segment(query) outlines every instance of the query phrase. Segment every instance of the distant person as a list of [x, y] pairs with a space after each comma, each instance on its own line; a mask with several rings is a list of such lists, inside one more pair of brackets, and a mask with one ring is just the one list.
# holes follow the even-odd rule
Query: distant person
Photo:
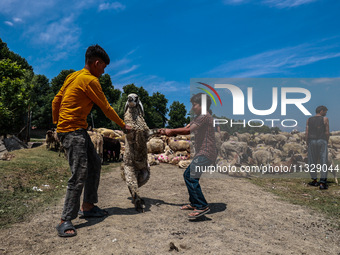
[[[312, 186], [319, 186], [319, 188], [323, 190], [328, 188], [327, 184], [327, 180], [328, 150], [328, 142], [330, 134], [329, 131], [329, 120], [326, 116], [328, 109], [324, 106], [318, 106], [316, 109], [316, 116], [311, 117], [307, 120], [305, 137], [307, 143], [308, 149], [308, 161], [309, 169], [312, 180], [312, 182], [307, 183]], [[321, 173], [320, 182], [317, 182], [317, 167], [318, 163], [321, 167]]]
[[[92, 108], [93, 104], [98, 105], [107, 117], [119, 125], [122, 129], [126, 130], [130, 129], [117, 114], [105, 97], [98, 79], [104, 72], [105, 67], [110, 63], [110, 59], [105, 50], [98, 45], [88, 47], [85, 56], [85, 67], [81, 70], [73, 73], [68, 76], [60, 90], [53, 100], [52, 105], [53, 123], [57, 125], [57, 133], [63, 147], [66, 151], [72, 175], [68, 182], [64, 206], [60, 222], [57, 227], [59, 237], [68, 237], [75, 236], [77, 233], [71, 221], [76, 218], [78, 214], [85, 217], [102, 217], [107, 216], [108, 212], [94, 205], [98, 200], [97, 192], [99, 184], [101, 168], [101, 161], [87, 132], [88, 125], [86, 119]], [[80, 197], [84, 188], [83, 202], [80, 211]]]
[[[195, 135], [195, 155], [191, 163], [185, 171], [183, 175], [188, 190], [190, 203], [181, 207], [181, 210], [192, 210], [192, 212], [188, 215], [189, 219], [195, 219], [200, 217], [209, 212], [210, 210], [209, 206], [202, 192], [199, 182], [202, 172], [203, 171], [196, 171], [196, 166], [201, 167], [207, 167], [215, 163], [217, 154], [214, 130], [212, 117], [208, 110], [206, 115], [201, 114], [202, 109], [201, 106], [201, 93], [194, 95], [191, 99], [192, 109], [196, 116], [189, 125], [183, 128], [169, 129], [161, 129], [159, 133], [171, 136], [178, 135], [186, 135], [192, 133]], [[211, 103], [211, 99], [207, 96], [207, 107], [209, 110]]]

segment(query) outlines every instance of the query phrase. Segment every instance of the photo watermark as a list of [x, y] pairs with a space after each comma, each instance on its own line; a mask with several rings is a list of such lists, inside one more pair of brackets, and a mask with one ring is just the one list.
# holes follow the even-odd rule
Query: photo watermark
[[[204, 166], [192, 164], [191, 169], [192, 174], [206, 174], [203, 176], [249, 176], [289, 178], [310, 178], [316, 175], [331, 178], [339, 176], [340, 148], [340, 120], [337, 116], [338, 100], [336, 95], [340, 94], [339, 84], [340, 78], [305, 79], [301, 78], [193, 78], [190, 82], [190, 91], [191, 99], [198, 94], [200, 98], [199, 104], [200, 114], [193, 107], [190, 113], [191, 123], [196, 123], [199, 128], [193, 132], [191, 147], [191, 158], [201, 155], [206, 156], [213, 161], [214, 155], [216, 160], [210, 166]], [[312, 144], [319, 139], [324, 140], [325, 144], [322, 148]], [[320, 106], [324, 107], [323, 112], [317, 112]], [[312, 158], [311, 155], [320, 155]]]

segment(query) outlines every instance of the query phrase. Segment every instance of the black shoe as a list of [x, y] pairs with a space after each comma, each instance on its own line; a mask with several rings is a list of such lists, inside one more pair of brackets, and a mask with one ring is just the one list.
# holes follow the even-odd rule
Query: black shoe
[[320, 190], [324, 190], [328, 189], [328, 185], [325, 183], [320, 183], [320, 187], [319, 188]]
[[317, 180], [313, 180], [313, 181], [308, 183], [308, 185], [312, 186], [316, 186], [315, 187], [320, 185], [319, 181], [318, 183]]

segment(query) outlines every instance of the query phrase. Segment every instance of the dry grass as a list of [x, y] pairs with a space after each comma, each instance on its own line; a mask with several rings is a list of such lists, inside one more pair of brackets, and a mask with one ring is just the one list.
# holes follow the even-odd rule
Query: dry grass
[[[64, 157], [59, 157], [57, 152], [46, 150], [45, 146], [41, 146], [36, 148], [20, 150], [11, 152], [15, 157], [10, 161], [0, 161], [0, 228], [8, 226], [13, 223], [20, 222], [26, 219], [28, 216], [47, 205], [59, 200], [65, 194], [67, 181], [70, 175], [68, 163]], [[113, 168], [113, 164], [103, 166], [103, 172]]]
[[[327, 190], [321, 190], [317, 187], [313, 187], [306, 184], [311, 181], [311, 179], [293, 178], [290, 179], [286, 178], [277, 178], [273, 179], [265, 178], [253, 178], [251, 182], [262, 187], [267, 191], [271, 192], [277, 195], [281, 198], [290, 202], [294, 204], [305, 206], [322, 213], [328, 217], [334, 220], [335, 224], [340, 229], [340, 186], [337, 186], [332, 178], [328, 179], [329, 189]], [[328, 177], [331, 177], [330, 173]]]

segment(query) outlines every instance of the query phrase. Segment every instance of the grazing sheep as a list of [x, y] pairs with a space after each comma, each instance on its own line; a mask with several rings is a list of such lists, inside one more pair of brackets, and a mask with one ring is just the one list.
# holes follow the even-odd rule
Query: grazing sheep
[[305, 152], [306, 150], [305, 146], [304, 146], [299, 143], [294, 142], [290, 142], [283, 145], [282, 149], [285, 155], [291, 156], [292, 153], [297, 154], [301, 154]]
[[340, 136], [336, 135], [338, 136], [330, 136], [329, 141], [329, 147], [333, 148], [340, 149]]
[[169, 144], [170, 149], [172, 149], [174, 151], [182, 151], [187, 150], [185, 151], [190, 151], [190, 141], [186, 140], [170, 140], [168, 146]]
[[160, 161], [158, 159], [159, 155], [151, 154], [153, 153], [148, 153], [147, 158], [148, 156], [148, 163], [150, 166], [155, 165], [159, 165], [160, 163]]
[[270, 151], [266, 150], [258, 150], [253, 153], [253, 158], [256, 163], [258, 166], [262, 165], [262, 166], [271, 164], [272, 158], [272, 153]]
[[46, 149], [55, 149], [53, 150], [58, 151], [59, 147], [60, 147], [60, 143], [58, 138], [57, 135], [56, 131], [50, 130], [49, 129], [46, 133]]
[[[269, 172], [267, 173], [280, 173], [278, 174], [289, 173], [293, 171], [292, 165], [299, 165], [301, 161], [302, 163], [303, 158], [301, 155], [297, 154], [298, 155], [292, 155], [288, 161], [285, 161], [277, 163], [273, 163], [272, 166], [273, 168], [278, 170], [279, 171]], [[278, 168], [275, 168], [276, 167]]]
[[336, 157], [336, 150], [328, 148], [328, 167], [329, 171], [333, 174], [333, 178], [334, 178], [337, 185], [339, 185], [338, 180], [336, 174], [338, 170], [337, 170], [339, 167], [339, 165], [335, 164], [335, 161], [334, 161]]
[[264, 137], [264, 143], [267, 145], [274, 147], [276, 147], [276, 146], [278, 142], [276, 139], [276, 136], [272, 134], [265, 134]]
[[249, 142], [251, 138], [251, 134], [247, 133], [243, 133], [241, 134], [237, 132], [236, 132], [233, 134], [237, 136], [239, 142], [244, 142], [249, 143]]
[[104, 136], [103, 139], [103, 161], [105, 162], [113, 160], [114, 161], [118, 162], [120, 157], [121, 144], [120, 143], [118, 139], [114, 139], [109, 137]]
[[288, 138], [284, 135], [282, 134], [279, 134], [275, 135], [275, 140], [277, 141], [276, 148], [281, 149], [282, 149], [283, 145], [287, 142]]
[[148, 153], [152, 153], [157, 154], [162, 153], [164, 150], [165, 145], [162, 139], [158, 138], [151, 138], [147, 143], [147, 147]]
[[137, 95], [135, 94], [129, 94], [125, 107], [124, 122], [131, 127], [131, 131], [126, 134], [124, 158], [124, 164], [122, 167], [122, 178], [126, 183], [130, 191], [135, 208], [139, 212], [144, 212], [145, 204], [144, 200], [140, 197], [138, 188], [145, 184], [150, 179], [150, 169], [148, 164], [147, 143], [149, 133], [149, 129], [143, 117], [144, 113], [143, 107]]
[[93, 144], [95, 149], [97, 153], [100, 157], [101, 161], [102, 164], [103, 160], [103, 136], [99, 133], [92, 131], [87, 131]]

